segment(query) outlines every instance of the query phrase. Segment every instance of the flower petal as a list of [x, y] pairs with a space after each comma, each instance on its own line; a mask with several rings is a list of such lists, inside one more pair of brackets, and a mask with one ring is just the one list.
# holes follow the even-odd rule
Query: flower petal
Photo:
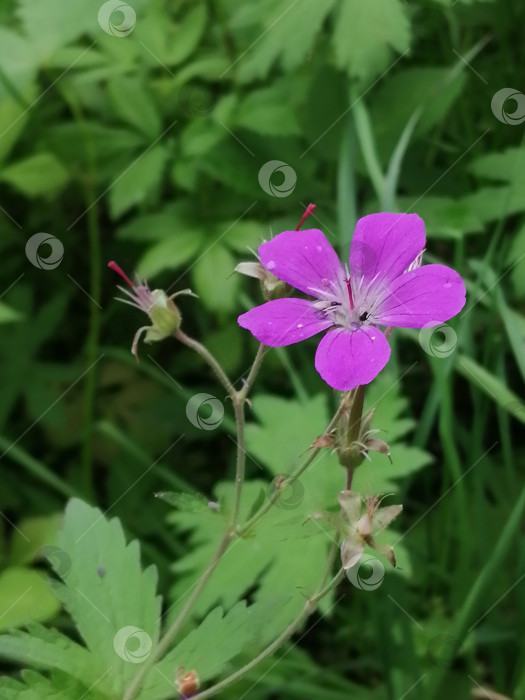
[[384, 298], [374, 310], [374, 322], [383, 325], [398, 327], [421, 328], [439, 324], [453, 317], [463, 308], [466, 298], [466, 290], [462, 279], [458, 273], [449, 267], [441, 265], [428, 265], [413, 271], [403, 274], [390, 284]]
[[329, 292], [334, 288], [339, 289], [339, 282], [345, 277], [342, 265], [334, 249], [321, 231], [317, 229], [309, 229], [302, 231], [284, 231], [271, 240], [261, 245], [258, 249], [261, 261], [267, 270], [283, 281], [309, 295], [317, 296], [316, 289], [323, 290]]
[[320, 312], [314, 307], [312, 301], [294, 298], [280, 298], [256, 307], [238, 317], [238, 322], [240, 326], [249, 330], [259, 341], [268, 346], [279, 347], [295, 343], [306, 339], [332, 326], [332, 321], [318, 317]]
[[382, 284], [394, 279], [400, 275], [410, 266], [425, 247], [425, 236], [424, 221], [416, 214], [402, 214], [379, 213], [366, 216], [358, 220], [352, 239], [349, 259], [351, 278], [356, 280], [362, 277], [369, 283], [375, 278]]
[[315, 366], [322, 378], [331, 386], [340, 391], [346, 391], [354, 388], [359, 385], [366, 384], [373, 380], [386, 364], [390, 355], [390, 348], [386, 339], [382, 332], [373, 326], [364, 326], [356, 330], [338, 329], [329, 332], [321, 340], [316, 353]]

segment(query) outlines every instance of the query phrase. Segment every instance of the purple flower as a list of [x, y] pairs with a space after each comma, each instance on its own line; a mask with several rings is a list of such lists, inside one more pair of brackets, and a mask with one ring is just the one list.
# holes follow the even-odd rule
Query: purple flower
[[424, 223], [418, 215], [380, 213], [363, 217], [357, 222], [350, 250], [349, 265], [345, 270], [331, 245], [320, 230], [285, 231], [259, 247], [260, 260], [266, 269], [278, 278], [314, 299], [287, 298], [270, 301], [243, 314], [238, 319], [240, 326], [247, 329], [263, 344], [274, 347], [284, 346], [304, 340], [322, 331], [327, 330], [316, 351], [315, 366], [322, 378], [336, 390], [346, 391], [373, 380], [386, 364], [390, 355], [390, 347], [384, 334], [377, 326], [419, 328], [436, 326], [456, 315], [465, 305], [465, 286], [458, 273], [446, 266], [433, 264], [421, 267], [421, 258], [425, 245]]

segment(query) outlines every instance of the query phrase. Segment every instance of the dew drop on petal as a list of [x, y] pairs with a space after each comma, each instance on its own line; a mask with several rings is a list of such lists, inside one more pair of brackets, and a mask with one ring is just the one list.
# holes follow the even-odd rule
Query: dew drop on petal
[[269, 261], [266, 265], [266, 268], [269, 270], [271, 270], [275, 268], [275, 261], [271, 260], [273, 261]]
[[303, 327], [303, 324], [298, 324], [298, 326], [297, 326], [299, 329]]
[[451, 287], [451, 283], [450, 282], [446, 282], [444, 285], [445, 288], [449, 288]]
[[319, 252], [323, 252], [321, 251], [323, 250], [321, 245], [318, 245], [317, 247], [317, 251]]
[[371, 339], [374, 340], [375, 340], [376, 337], [375, 336], [371, 336]]

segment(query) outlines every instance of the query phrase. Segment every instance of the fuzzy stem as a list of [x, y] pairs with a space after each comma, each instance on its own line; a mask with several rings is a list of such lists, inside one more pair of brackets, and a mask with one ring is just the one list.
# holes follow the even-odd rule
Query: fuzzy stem
[[[237, 528], [236, 532], [238, 536], [242, 537], [258, 523], [267, 512], [271, 509], [278, 499], [281, 489], [295, 482], [304, 472], [310, 465], [323, 448], [321, 447], [315, 447], [311, 452], [305, 462], [296, 472], [283, 482], [280, 489], [276, 489], [268, 500], [255, 515], [245, 523]], [[345, 402], [344, 395], [336, 412], [325, 430], [325, 434], [329, 434], [333, 430], [337, 423], [344, 408]]]
[[334, 588], [343, 579], [345, 571], [341, 569], [332, 580], [317, 593], [309, 598], [296, 619], [284, 630], [282, 634], [255, 658], [243, 667], [215, 685], [208, 689], [194, 696], [194, 700], [206, 700], [214, 696], [220, 691], [232, 684], [280, 648], [297, 630], [301, 625], [315, 610], [319, 601]]
[[182, 331], [180, 329], [174, 332], [175, 338], [191, 349], [197, 352], [207, 363], [213, 371], [220, 382], [225, 389], [232, 400], [234, 399], [236, 392], [233, 386], [220, 365], [210, 352], [200, 343], [188, 336]]
[[239, 516], [240, 505], [245, 474], [245, 460], [244, 437], [244, 398], [240, 398], [237, 393], [233, 402], [237, 428], [237, 444], [236, 467], [235, 486], [234, 501], [230, 521], [230, 527], [232, 531], [235, 527]]
[[246, 380], [245, 380], [243, 388], [238, 392], [239, 399], [245, 400], [254, 382], [259, 371], [263, 361], [266, 348], [262, 343], [259, 347], [255, 358]]
[[168, 629], [157, 646], [152, 652], [144, 663], [124, 694], [122, 700], [131, 700], [136, 697], [146, 676], [156, 662], [161, 659], [170, 648], [171, 644], [183, 625], [193, 605], [208, 582], [227, 549], [230, 543], [231, 537], [229, 529], [221, 541], [221, 542], [209, 566], [199, 580], [190, 597], [177, 617]]

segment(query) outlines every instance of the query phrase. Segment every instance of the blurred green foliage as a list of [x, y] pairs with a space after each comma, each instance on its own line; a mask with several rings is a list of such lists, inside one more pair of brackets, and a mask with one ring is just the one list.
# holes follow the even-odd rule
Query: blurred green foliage
[[[525, 92], [523, 80], [525, 8], [520, 0], [269, 0], [244, 4], [235, 0], [134, 0], [113, 12], [93, 0], [4, 0], [0, 5], [0, 325], [0, 468], [0, 630], [46, 621], [57, 630], [38, 626], [0, 638], [0, 654], [6, 658], [1, 698], [116, 698], [135, 667], [122, 661], [115, 677], [82, 695], [104, 670], [108, 642], [84, 607], [68, 599], [75, 582], [96, 586], [95, 555], [112, 556], [117, 569], [114, 606], [125, 625], [126, 610], [151, 605], [136, 625], [155, 625], [158, 592], [169, 609], [198, 577], [216, 544], [220, 515], [201, 505], [213, 497], [227, 512], [234, 453], [231, 408], [200, 359], [174, 341], [140, 349], [139, 366], [128, 351], [134, 334], [146, 317], [112, 301], [117, 279], [104, 267], [110, 258], [170, 292], [190, 286], [201, 299], [180, 299], [185, 331], [203, 341], [238, 383], [249, 368], [256, 345], [236, 324], [236, 316], [260, 300], [256, 282], [233, 274], [236, 263], [251, 259], [260, 241], [296, 224], [309, 201], [318, 204], [310, 225], [321, 228], [345, 257], [357, 216], [386, 208], [420, 213], [428, 228], [427, 259], [451, 263], [466, 279], [469, 303], [452, 325], [458, 342], [440, 358], [439, 340], [424, 352], [414, 331], [395, 331], [389, 367], [367, 393], [368, 406], [377, 406], [375, 425], [392, 445], [392, 467], [378, 454], [360, 468], [355, 481], [364, 493], [394, 493], [406, 510], [396, 522], [400, 568], [372, 593], [343, 585], [307, 625], [308, 635], [250, 673], [221, 698], [341, 698], [469, 697], [471, 689], [490, 686], [516, 700], [525, 700], [525, 554], [522, 513], [525, 352], [525, 158], [523, 104], [493, 100], [506, 87]], [[301, 479], [297, 508], [275, 510], [253, 537], [241, 541], [200, 600], [183, 651], [206, 682], [240, 667], [286, 627], [317, 583], [330, 539], [303, 522], [316, 510], [334, 508], [343, 482], [337, 462], [328, 454]], [[325, 425], [336, 401], [313, 370], [313, 344], [268, 352], [254, 397], [247, 438], [249, 480], [243, 505], [246, 518], [267, 495], [271, 478], [291, 471]], [[82, 567], [61, 591], [50, 591], [43, 577], [47, 557], [60, 575], [62, 563], [54, 548], [79, 554], [68, 530], [56, 534], [67, 499], [77, 495], [101, 508], [70, 507], [70, 522], [100, 523], [100, 541], [84, 544]], [[187, 419], [187, 401], [198, 392], [213, 392], [225, 406], [225, 417], [217, 430], [202, 430]], [[71, 618], [59, 610], [59, 599], [69, 602], [73, 620], [89, 638], [91, 656], [71, 638]], [[152, 494], [166, 491], [205, 494], [170, 508]], [[148, 585], [143, 600], [127, 596], [125, 583], [143, 576]], [[143, 564], [158, 566], [157, 590], [151, 568], [140, 574], [137, 546], [125, 547], [125, 539], [140, 538]], [[37, 250], [28, 243], [40, 231], [60, 240], [64, 251], [43, 242]], [[55, 644], [67, 650], [71, 663], [56, 664]], [[42, 670], [19, 677], [20, 665]], [[259, 637], [245, 636], [247, 627], [260, 629]]]

